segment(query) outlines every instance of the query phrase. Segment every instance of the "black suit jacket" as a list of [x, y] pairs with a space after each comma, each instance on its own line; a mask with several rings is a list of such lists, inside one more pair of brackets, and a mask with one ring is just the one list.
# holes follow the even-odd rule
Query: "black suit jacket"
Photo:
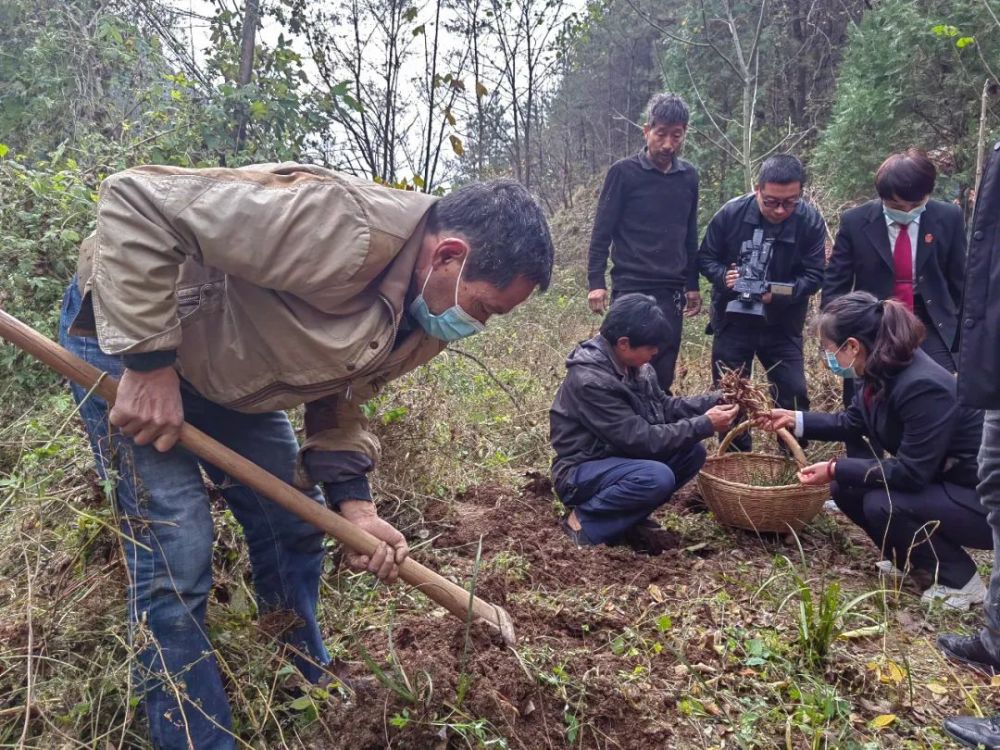
[[887, 487], [891, 490], [908, 491], [922, 490], [929, 484], [947, 481], [966, 487], [975, 487], [977, 483], [977, 457], [982, 435], [983, 411], [959, 406], [956, 391], [956, 378], [919, 349], [914, 353], [912, 362], [888, 381], [885, 391], [879, 397], [865, 398], [863, 387], [859, 387], [848, 410], [838, 413], [805, 412], [803, 416], [803, 436], [810, 439], [838, 441], [868, 437], [875, 445], [892, 455], [887, 459], [838, 457], [835, 472], [836, 481], [843, 486]]
[[[774, 238], [773, 255], [767, 273], [767, 280], [794, 284], [793, 294], [786, 296], [775, 295], [771, 303], [765, 306], [765, 318], [768, 324], [778, 326], [795, 335], [802, 334], [810, 296], [818, 291], [822, 282], [825, 259], [826, 225], [819, 211], [805, 201], [800, 201], [794, 213], [778, 226], [765, 226], [765, 231]], [[712, 301], [712, 328], [720, 333], [735, 315], [726, 316], [725, 308], [737, 295], [725, 285], [725, 275], [731, 264], [739, 264], [742, 243], [752, 238], [755, 228], [765, 225], [755, 195], [751, 193], [728, 201], [716, 214], [710, 222], [698, 253], [699, 266], [702, 274], [713, 284]]]
[[[963, 215], [959, 206], [932, 199], [920, 218], [916, 256], [914, 293], [920, 297], [930, 318], [929, 323], [935, 327], [948, 347], [955, 350], [965, 271], [966, 241]], [[830, 259], [824, 275], [821, 302], [823, 308], [835, 298], [856, 290], [868, 291], [880, 299], [893, 297], [895, 274], [893, 255], [881, 201], [874, 200], [843, 213]]]
[[963, 303], [963, 323], [959, 361], [959, 392], [962, 404], [991, 409], [1000, 409], [1000, 142], [996, 142], [978, 189], [975, 213], [972, 226], [972, 238], [968, 262], [968, 271]]

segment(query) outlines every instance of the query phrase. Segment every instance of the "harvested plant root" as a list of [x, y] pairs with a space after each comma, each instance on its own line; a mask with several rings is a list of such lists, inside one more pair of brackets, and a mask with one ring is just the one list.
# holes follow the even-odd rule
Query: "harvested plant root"
[[727, 368], [723, 370], [719, 383], [719, 389], [721, 390], [723, 403], [738, 405], [745, 416], [750, 419], [767, 414], [772, 408], [771, 398], [767, 388], [754, 383], [742, 376], [739, 371]]

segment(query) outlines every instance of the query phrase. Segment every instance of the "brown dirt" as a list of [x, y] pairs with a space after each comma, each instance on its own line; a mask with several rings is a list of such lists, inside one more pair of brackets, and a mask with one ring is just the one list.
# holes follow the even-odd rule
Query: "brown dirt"
[[[561, 655], [570, 682], [588, 673], [587, 695], [582, 698], [589, 735], [602, 737], [601, 747], [689, 747], [690, 728], [678, 727], [659, 718], [675, 701], [671, 692], [623, 691], [618, 675], [622, 661], [606, 645], [632, 622], [612, 594], [603, 608], [589, 612], [585, 618], [568, 608], [548, 607], [534, 595], [563, 590], [599, 592], [611, 588], [632, 592], [672, 588], [683, 580], [689, 567], [680, 551], [669, 551], [658, 557], [643, 556], [627, 548], [576, 548], [563, 536], [552, 508], [553, 494], [547, 477], [530, 475], [520, 497], [495, 487], [477, 487], [459, 496], [454, 503], [439, 503], [429, 508], [429, 523], [440, 535], [435, 543], [441, 561], [467, 569], [482, 539], [482, 560], [476, 590], [478, 596], [504, 607], [514, 620], [521, 652], [542, 649]], [[456, 619], [420, 613], [400, 616], [392, 631], [395, 654], [411, 681], [433, 685], [433, 695], [425, 706], [411, 706], [380, 686], [377, 696], [358, 696], [358, 705], [345, 704], [342, 725], [337, 716], [325, 717], [332, 726], [344, 726], [344, 748], [383, 748], [390, 742], [395, 748], [468, 747], [464, 740], [427, 724], [453, 707], [463, 665], [466, 624]], [[536, 677], [487, 625], [477, 624], [470, 629], [470, 645], [464, 671], [473, 679], [459, 713], [475, 718], [487, 717], [512, 748], [567, 747], [566, 700]], [[529, 570], [522, 580], [496, 566], [498, 553], [514, 554]], [[407, 707], [414, 721], [401, 731], [387, 725], [385, 720]], [[388, 650], [384, 632], [365, 643], [376, 659], [385, 659]], [[706, 657], [698, 647], [692, 655], [697, 662]], [[569, 686], [571, 703], [579, 700]]]
[[[750, 635], [759, 628], [778, 629], [786, 643], [794, 643], [794, 627], [783, 622], [777, 605], [759, 603], [733, 582], [738, 566], [751, 566], [765, 578], [775, 552], [798, 558], [798, 548], [791, 540], [718, 530], [710, 522], [699, 524], [701, 539], [680, 539], [680, 547], [653, 558], [625, 548], [574, 548], [560, 531], [550, 487], [534, 475], [519, 494], [489, 486], [474, 487], [451, 502], [436, 502], [426, 509], [425, 524], [434, 536], [434, 567], [462, 582], [470, 581], [481, 539], [482, 551], [476, 594], [507, 609], [513, 619], [519, 640], [516, 651], [505, 647], [498, 635], [481, 623], [471, 626], [466, 653], [466, 624], [437, 610], [398, 611], [391, 632], [391, 657], [405, 673], [419, 700], [410, 704], [381, 684], [359, 692], [354, 701], [330, 703], [323, 720], [336, 729], [337, 747], [354, 749], [503, 747], [478, 741], [468, 726], [476, 718], [489, 721], [487, 737], [505, 737], [509, 748], [657, 748], [738, 747], [724, 738], [739, 721], [741, 698], [758, 699], [760, 687], [753, 669], [740, 669], [722, 657], [725, 623], [711, 597], [720, 592], [739, 608], [737, 622]], [[951, 710], [945, 703], [928, 708], [918, 700], [901, 707], [865, 663], [879, 655], [879, 644], [850, 642], [830, 656], [824, 679], [843, 694], [858, 696], [854, 709], [861, 732], [874, 716], [892, 711], [932, 725]], [[848, 524], [838, 519], [834, 536], [805, 530], [800, 541], [812, 567], [828, 579], [855, 579], [872, 564], [866, 549], [861, 563], [851, 545], [867, 544]], [[646, 640], [637, 659], [630, 661], [614, 643], [668, 612], [674, 623], [653, 657]], [[940, 672], [927, 638], [935, 628], [899, 609], [902, 638], [921, 643], [924, 672]], [[708, 719], [684, 717], [677, 703], [696, 693], [706, 681], [733, 698], [730, 703], [705, 702]], [[390, 663], [390, 642], [385, 629], [374, 629], [363, 639], [368, 652], [383, 666]], [[671, 505], [669, 516], [680, 523], [699, 499], [690, 484]], [[462, 703], [457, 700], [463, 673], [470, 680]], [[575, 716], [581, 725], [573, 743], [567, 741]], [[645, 674], [631, 671], [645, 659], [650, 668]], [[785, 747], [783, 735], [774, 737], [775, 746]], [[454, 726], [467, 723], [466, 737]], [[358, 664], [351, 676], [367, 673]]]

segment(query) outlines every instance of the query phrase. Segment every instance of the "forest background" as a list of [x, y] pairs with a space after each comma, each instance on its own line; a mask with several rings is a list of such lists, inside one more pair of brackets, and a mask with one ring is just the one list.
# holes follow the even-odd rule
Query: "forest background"
[[[315, 162], [406, 189], [442, 193], [474, 180], [511, 176], [532, 189], [550, 213], [559, 264], [553, 289], [520, 312], [387, 390], [368, 410], [390, 457], [375, 486], [388, 515], [418, 535], [427, 533], [434, 506], [481, 485], [514, 488], [525, 471], [548, 471], [547, 409], [569, 347], [594, 331], [595, 319], [585, 311], [584, 264], [596, 197], [609, 164], [640, 149], [644, 105], [653, 93], [669, 89], [689, 101], [693, 117], [684, 154], [701, 172], [701, 227], [723, 202], [748, 190], [760, 162], [770, 154], [789, 151], [802, 157], [811, 175], [806, 192], [834, 228], [840, 211], [872, 196], [872, 172], [887, 153], [909, 146], [926, 148], [940, 168], [937, 196], [971, 209], [984, 151], [1000, 134], [1000, 1], [988, 0], [613, 0], [580, 6], [565, 0], [200, 0], [0, 0], [0, 306], [52, 337], [63, 289], [73, 273], [79, 241], [93, 229], [97, 186], [106, 175], [142, 162], [209, 167], [287, 160]], [[142, 742], [128, 688], [121, 572], [113, 514], [92, 471], [71, 403], [59, 379], [9, 346], [1, 346], [0, 368], [0, 745], [91, 747]], [[706, 718], [740, 746], [927, 746], [941, 740], [916, 719], [909, 665], [896, 678], [883, 643], [876, 683], [896, 689], [910, 681], [908, 719], [895, 702], [866, 709], [856, 686], [838, 686], [813, 669], [795, 694], [758, 686], [764, 708], [725, 732], [728, 698], [681, 689], [674, 700], [682, 716]], [[471, 746], [528, 746], [495, 716], [470, 712], [454, 697], [387, 707], [386, 733], [426, 732]], [[556, 735], [575, 746], [615, 746], [586, 696], [587, 679], [542, 650], [519, 655], [555, 704]], [[316, 695], [284, 704], [251, 696], [235, 701], [245, 735], [254, 746], [303, 745], [319, 718]], [[345, 606], [327, 605], [345, 654], [368, 642], [376, 659], [399, 669], [392, 647], [366, 641], [387, 615], [351, 577]], [[679, 388], [692, 393], [707, 385], [706, 341], [698, 318], [686, 329]], [[243, 580], [247, 561], [231, 516], [219, 509], [219, 580]], [[253, 597], [220, 594], [219, 634], [249, 626]], [[757, 662], [798, 663], [791, 651], [743, 634], [738, 642]], [[531, 566], [509, 550], [487, 562], [511, 584]], [[618, 633], [691, 636], [657, 618]], [[820, 404], [837, 404], [831, 381], [819, 370], [809, 373]], [[977, 694], [958, 682], [949, 707], [967, 709]], [[685, 529], [702, 544], [723, 544], [705, 524]], [[479, 569], [475, 550], [453, 566], [458, 579]], [[611, 640], [611, 655], [634, 660], [632, 640]], [[237, 674], [250, 677], [267, 644], [239, 663]], [[775, 548], [762, 547], [761, 576], [771, 581]], [[881, 618], [883, 635], [898, 623]]]

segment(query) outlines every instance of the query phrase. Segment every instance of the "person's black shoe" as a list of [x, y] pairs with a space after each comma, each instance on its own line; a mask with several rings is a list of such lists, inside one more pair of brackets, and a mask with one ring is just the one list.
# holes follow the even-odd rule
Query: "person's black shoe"
[[980, 718], [962, 716], [945, 720], [943, 727], [946, 733], [963, 745], [972, 748], [983, 748], [987, 750], [1000, 750], [1000, 716]]
[[582, 529], [578, 531], [573, 529], [569, 524], [568, 517], [561, 520], [561, 527], [563, 531], [573, 544], [578, 547], [593, 546], [595, 543], [586, 536]]
[[943, 634], [937, 638], [938, 647], [950, 659], [967, 666], [991, 678], [1000, 673], [1000, 663], [992, 657], [983, 645], [978, 635], [968, 636], [963, 636], [955, 634]]

